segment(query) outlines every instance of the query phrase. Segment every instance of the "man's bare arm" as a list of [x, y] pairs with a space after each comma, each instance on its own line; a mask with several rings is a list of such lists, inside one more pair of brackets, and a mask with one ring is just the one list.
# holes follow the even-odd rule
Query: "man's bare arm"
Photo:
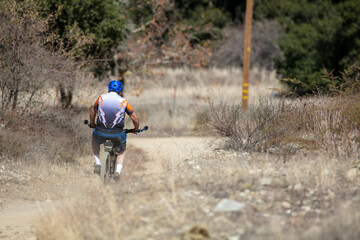
[[95, 125], [95, 118], [98, 111], [98, 110], [93, 107], [92, 108], [90, 112], [90, 125], [93, 126]]
[[138, 131], [139, 129], [139, 119], [138, 115], [134, 112], [133, 113], [129, 115], [134, 125], [135, 131]]

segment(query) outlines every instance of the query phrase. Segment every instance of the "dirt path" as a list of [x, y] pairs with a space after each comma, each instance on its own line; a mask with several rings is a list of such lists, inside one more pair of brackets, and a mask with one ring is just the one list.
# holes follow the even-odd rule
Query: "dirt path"
[[[31, 226], [41, 211], [46, 211], [46, 207], [52, 207], [56, 204], [68, 199], [76, 198], [89, 185], [89, 181], [95, 181], [94, 176], [89, 174], [80, 176], [76, 176], [75, 171], [65, 171], [58, 176], [52, 176], [45, 180], [33, 180], [21, 183], [9, 183], [1, 185], [0, 198], [0, 239], [30, 239], [34, 238], [34, 233]], [[202, 138], [194, 137], [181, 137], [149, 138], [133, 137], [127, 141], [133, 147], [140, 148], [149, 160], [143, 167], [144, 174], [152, 175], [159, 173], [170, 164], [169, 159], [172, 161], [179, 161], [196, 157], [208, 151], [209, 147], [209, 143]], [[128, 157], [131, 158], [131, 154], [135, 154], [130, 151]]]
[[34, 203], [30, 203], [24, 204], [17, 203], [4, 210], [0, 214], [0, 238], [7, 239], [32, 239], [33, 235], [31, 227], [32, 220], [36, 217], [39, 212], [41, 208], [41, 204]]
[[210, 142], [204, 138], [198, 137], [166, 137], [162, 138], [133, 138], [129, 139], [129, 144], [141, 149], [146, 152], [147, 156], [150, 161], [146, 164], [145, 168], [146, 168], [145, 174], [156, 174], [160, 172], [170, 164], [174, 164], [168, 161], [179, 161], [192, 158], [195, 158], [209, 151]]
[[47, 207], [53, 207], [65, 200], [77, 198], [85, 189], [90, 184], [85, 184], [94, 180], [92, 176], [88, 175], [79, 175], [75, 174], [75, 170], [70, 171], [65, 171], [62, 176], [50, 176], [40, 181], [34, 176], [30, 181], [16, 182], [8, 181], [10, 182], [1, 185], [0, 199], [2, 204], [0, 204], [0, 239], [35, 239], [32, 227], [34, 221], [42, 211], [46, 211]]

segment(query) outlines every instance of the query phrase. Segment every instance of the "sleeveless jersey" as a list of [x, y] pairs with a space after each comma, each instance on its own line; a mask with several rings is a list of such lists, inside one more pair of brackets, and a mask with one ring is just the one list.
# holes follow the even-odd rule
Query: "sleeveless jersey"
[[109, 92], [100, 96], [94, 104], [94, 109], [98, 109], [97, 126], [108, 129], [121, 129], [124, 127], [125, 119], [125, 112], [130, 116], [134, 111], [134, 110], [124, 97], [122, 97], [115, 92]]

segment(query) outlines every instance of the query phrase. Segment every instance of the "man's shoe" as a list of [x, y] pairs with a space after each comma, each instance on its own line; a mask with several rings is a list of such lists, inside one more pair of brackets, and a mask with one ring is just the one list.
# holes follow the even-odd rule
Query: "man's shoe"
[[100, 175], [101, 167], [101, 165], [99, 164], [94, 164], [94, 174], [96, 174]]
[[115, 172], [113, 177], [115, 181], [119, 181], [120, 179], [120, 173], [116, 172]]

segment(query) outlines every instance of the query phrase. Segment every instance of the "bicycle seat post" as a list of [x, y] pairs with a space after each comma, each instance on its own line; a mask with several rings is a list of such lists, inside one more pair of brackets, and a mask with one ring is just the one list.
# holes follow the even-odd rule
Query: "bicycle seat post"
[[113, 148], [113, 146], [114, 146], [112, 141], [107, 140], [104, 144], [104, 151], [109, 152], [111, 152]]

